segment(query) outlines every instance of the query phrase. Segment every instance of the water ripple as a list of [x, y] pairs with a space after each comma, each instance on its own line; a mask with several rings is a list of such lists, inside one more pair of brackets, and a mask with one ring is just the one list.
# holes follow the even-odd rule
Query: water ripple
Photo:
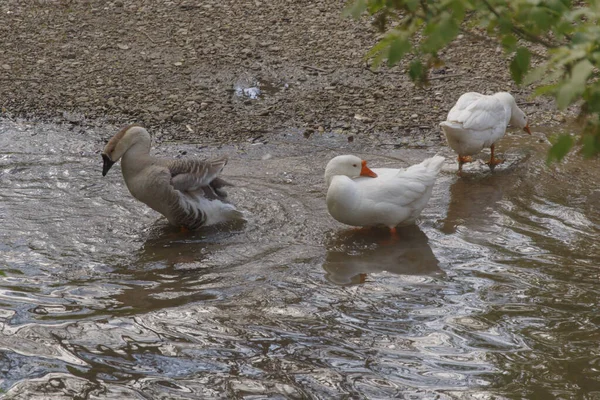
[[[158, 215], [131, 198], [116, 167], [103, 179], [98, 151], [114, 130], [96, 129], [78, 133], [40, 124], [5, 121], [0, 123], [0, 268], [0, 385], [7, 399], [33, 395], [42, 398], [306, 398], [564, 398], [597, 396], [600, 356], [597, 349], [600, 214], [595, 206], [599, 191], [592, 185], [600, 167], [595, 161], [579, 169], [568, 164], [547, 168], [544, 145], [508, 136], [502, 143], [509, 163], [492, 175], [483, 171], [461, 178], [443, 172], [418, 225], [401, 229], [394, 241], [386, 230], [350, 231], [327, 216], [322, 169], [329, 158], [343, 152], [365, 155], [373, 166], [403, 165], [424, 158], [428, 151], [392, 151], [382, 157], [374, 156], [374, 144], [365, 138], [349, 143], [344, 135], [326, 133], [308, 138], [291, 131], [257, 144], [233, 144], [209, 149], [183, 143], [157, 146], [158, 154], [207, 155], [213, 151], [232, 155], [225, 174], [237, 186], [230, 191], [231, 200], [249, 216], [245, 225], [212, 227], [189, 235], [172, 228]], [[557, 179], [571, 182], [569, 187], [556, 187]]]

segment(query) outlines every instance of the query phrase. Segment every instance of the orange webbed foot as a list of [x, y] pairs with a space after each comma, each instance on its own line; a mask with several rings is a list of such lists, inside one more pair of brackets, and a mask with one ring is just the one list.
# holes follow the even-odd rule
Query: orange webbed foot
[[457, 174], [458, 176], [462, 176], [462, 170], [463, 164], [468, 162], [472, 162], [473, 160], [471, 156], [460, 156], [459, 154], [458, 159], [458, 165], [459, 165]]
[[496, 158], [492, 158], [486, 163], [490, 168], [492, 171], [495, 167], [495, 166], [500, 164], [504, 162], [504, 161], [505, 160]]

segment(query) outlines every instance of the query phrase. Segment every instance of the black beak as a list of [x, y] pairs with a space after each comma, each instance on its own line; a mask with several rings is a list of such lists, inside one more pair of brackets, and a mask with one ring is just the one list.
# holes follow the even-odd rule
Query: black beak
[[103, 161], [103, 166], [102, 175], [105, 176], [107, 176], [106, 175], [115, 162], [112, 161], [109, 157], [109, 156], [103, 153], [102, 155]]

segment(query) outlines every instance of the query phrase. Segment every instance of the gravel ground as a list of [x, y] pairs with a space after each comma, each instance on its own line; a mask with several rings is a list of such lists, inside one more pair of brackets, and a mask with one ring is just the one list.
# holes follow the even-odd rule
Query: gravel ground
[[511, 91], [528, 114], [533, 125], [564, 122], [564, 116], [555, 114], [551, 101], [531, 98], [529, 88], [518, 88], [510, 81], [506, 58], [494, 43], [471, 37], [459, 37], [442, 55], [447, 65], [431, 73], [431, 86], [424, 88], [415, 87], [404, 73], [404, 65], [371, 71], [362, 57], [376, 41], [377, 33], [367, 17], [355, 22], [340, 15], [345, 1], [328, 0], [216, 1], [116, 0], [3, 0], [0, 4], [0, 102], [3, 116], [33, 118], [84, 126], [106, 124], [142, 123], [164, 138], [181, 140], [200, 135], [211, 141], [232, 141], [255, 140], [286, 129], [298, 129], [307, 133], [332, 130], [355, 136], [367, 135], [398, 143], [405, 141], [433, 144], [442, 141], [438, 125], [457, 98], [466, 91], [490, 93], [501, 90]]

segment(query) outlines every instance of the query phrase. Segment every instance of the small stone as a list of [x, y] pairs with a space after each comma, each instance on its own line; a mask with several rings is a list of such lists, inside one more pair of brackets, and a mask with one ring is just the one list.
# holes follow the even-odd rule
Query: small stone
[[553, 120], [558, 122], [562, 123], [566, 122], [566, 118], [565, 116], [561, 114], [557, 114], [552, 117]]
[[68, 112], [64, 111], [66, 112], [63, 112], [63, 118], [69, 122], [75, 124], [79, 123], [84, 120], [84, 115], [78, 113]]
[[200, 108], [203, 110], [207, 108], [208, 107], [208, 103], [204, 102], [201, 102], [200, 104]]
[[162, 111], [162, 108], [156, 105], [148, 106], [146, 110], [151, 113], [158, 113]]
[[361, 121], [366, 123], [373, 122], [373, 119], [359, 114], [355, 114], [354, 117], [355, 120]]
[[417, 119], [419, 117], [418, 114], [412, 114], [411, 117], [411, 119]]
[[184, 114], [183, 116], [183, 114], [181, 113], [176, 114], [171, 117], [172, 121], [178, 123], [182, 122], [186, 119]]
[[64, 386], [63, 382], [59, 379], [51, 379], [49, 382], [51, 386], [56, 387], [54, 388], [64, 387]]
[[2, 67], [2, 69], [6, 70], [10, 70], [11, 68], [11, 66], [7, 64], [3, 64]]
[[334, 90], [337, 88], [334, 86], [329, 86], [325, 87], [325, 90]]
[[174, 65], [177, 66], [181, 66], [184, 64], [181, 62], [175, 62]]
[[117, 44], [117, 47], [122, 50], [128, 50], [130, 47], [126, 44]]

